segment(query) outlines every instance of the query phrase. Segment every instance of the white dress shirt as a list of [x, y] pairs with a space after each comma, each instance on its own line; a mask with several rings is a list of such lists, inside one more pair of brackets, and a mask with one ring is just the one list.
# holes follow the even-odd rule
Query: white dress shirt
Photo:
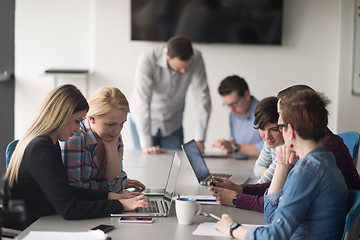
[[135, 84], [130, 106], [131, 104], [132, 119], [136, 126], [140, 141], [141, 148], [153, 145], [152, 138], [160, 128], [162, 136], [167, 136], [175, 131], [180, 129], [182, 125], [183, 115], [185, 104], [185, 98], [189, 85], [191, 86], [195, 101], [197, 118], [194, 122], [196, 123], [195, 140], [204, 142], [211, 110], [211, 103], [205, 68], [201, 53], [194, 49], [193, 58], [191, 64], [186, 70], [184, 74], [175, 71], [168, 66], [166, 55], [167, 47], [158, 47], [147, 50], [139, 57], [135, 77]]

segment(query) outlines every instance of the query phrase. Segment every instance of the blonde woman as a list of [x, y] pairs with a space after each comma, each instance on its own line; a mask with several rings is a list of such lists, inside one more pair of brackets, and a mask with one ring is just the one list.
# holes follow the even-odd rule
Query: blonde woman
[[[130, 110], [128, 102], [125, 96], [118, 88], [112, 87], [104, 87], [96, 91], [89, 102], [89, 111], [86, 119], [81, 122], [80, 127], [80, 131], [76, 133], [66, 142], [61, 143], [62, 153], [64, 165], [67, 171], [69, 184], [78, 187], [97, 190], [97, 189], [108, 190], [109, 192], [120, 193], [129, 188], [134, 188], [140, 191], [146, 188], [140, 181], [128, 179], [126, 174], [123, 169], [122, 158], [123, 160], [123, 142], [121, 136], [121, 132], [123, 125], [127, 120], [127, 116]], [[140, 193], [127, 192], [121, 196], [127, 197]]]
[[112, 213], [118, 213], [133, 210], [138, 207], [151, 206], [146, 197], [142, 195], [133, 198], [118, 200], [108, 200], [108, 192], [97, 190], [86, 190], [68, 185], [64, 167], [61, 156], [61, 150], [58, 141], [66, 141], [75, 133], [79, 131], [80, 123], [85, 117], [89, 107], [87, 101], [78, 89], [74, 86], [69, 84], [60, 86], [49, 92], [43, 101], [37, 113], [17, 145], [11, 158], [9, 166], [6, 173], [13, 199], [22, 199], [25, 201], [27, 218], [25, 224], [21, 226], [15, 226], [19, 229], [23, 229], [42, 216], [55, 214], [59, 214], [66, 219], [84, 219], [102, 217], [108, 216]]

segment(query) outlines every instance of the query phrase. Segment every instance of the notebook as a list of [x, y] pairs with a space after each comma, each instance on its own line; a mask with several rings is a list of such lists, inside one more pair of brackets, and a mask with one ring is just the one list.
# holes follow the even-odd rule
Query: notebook
[[[210, 172], [198, 147], [194, 139], [182, 145], [182, 148], [191, 165], [194, 172], [198, 181], [201, 185], [207, 185], [207, 183], [210, 179], [213, 176], [217, 176], [222, 177], [229, 178], [233, 175], [229, 174], [215, 173], [210, 173]], [[249, 176], [244, 175], [239, 178], [237, 182], [239, 182], [243, 183], [247, 181]]]
[[249, 156], [246, 155], [241, 153], [232, 153], [225, 155], [220, 153], [212, 152], [205, 152], [205, 154], [203, 154], [203, 158], [233, 158], [239, 160], [245, 160], [249, 159]]
[[169, 215], [171, 204], [172, 199], [175, 193], [175, 188], [178, 176], [180, 171], [181, 161], [177, 153], [174, 152], [173, 158], [168, 177], [167, 181], [163, 195], [161, 199], [153, 200], [151, 202], [154, 206], [154, 208], [139, 208], [132, 212], [125, 212], [118, 214], [111, 214], [112, 217], [164, 217]]

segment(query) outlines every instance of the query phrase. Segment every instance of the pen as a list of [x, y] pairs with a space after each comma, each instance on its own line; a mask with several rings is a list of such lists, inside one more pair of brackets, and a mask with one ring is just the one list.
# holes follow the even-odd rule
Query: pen
[[210, 216], [217, 220], [221, 220], [221, 218], [211, 213], [209, 213]]
[[196, 199], [196, 201], [203, 202], [216, 202], [216, 199]]

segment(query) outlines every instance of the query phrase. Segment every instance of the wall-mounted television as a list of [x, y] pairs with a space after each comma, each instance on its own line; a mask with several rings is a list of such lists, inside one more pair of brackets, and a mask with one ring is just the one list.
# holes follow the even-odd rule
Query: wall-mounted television
[[156, 41], [166, 41], [171, 37], [175, 35], [182, 35], [186, 36], [194, 42], [203, 43], [228, 43], [277, 45], [281, 45], [282, 34], [283, 0], [131, 0], [131, 40]]

